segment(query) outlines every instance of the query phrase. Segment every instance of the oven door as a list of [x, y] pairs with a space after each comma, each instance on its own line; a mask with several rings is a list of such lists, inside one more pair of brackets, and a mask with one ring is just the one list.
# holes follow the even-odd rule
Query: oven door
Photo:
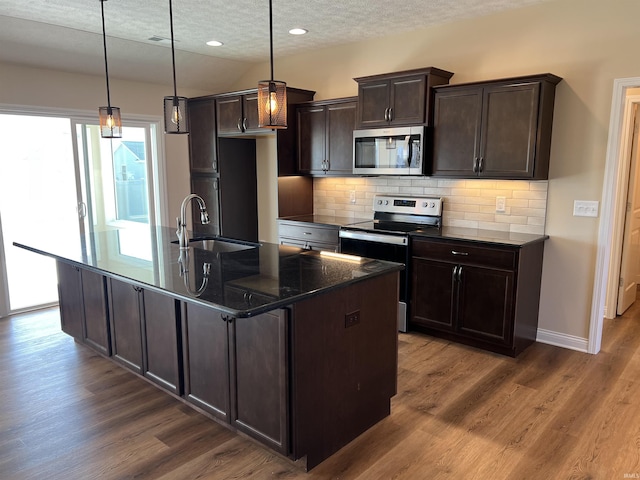
[[356, 255], [369, 258], [405, 264], [405, 269], [400, 272], [399, 302], [398, 313], [398, 329], [403, 332], [407, 332], [407, 297], [409, 248], [408, 247], [408, 235], [401, 235], [383, 234], [363, 231], [347, 230], [339, 230], [341, 253]]

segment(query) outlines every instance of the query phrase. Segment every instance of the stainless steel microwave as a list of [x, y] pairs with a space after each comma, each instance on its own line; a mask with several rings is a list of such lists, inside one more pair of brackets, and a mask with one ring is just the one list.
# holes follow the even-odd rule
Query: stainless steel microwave
[[382, 128], [362, 130], [354, 130], [353, 135], [353, 173], [365, 175], [424, 175], [423, 164], [425, 133], [425, 126], [412, 126], [410, 127]]

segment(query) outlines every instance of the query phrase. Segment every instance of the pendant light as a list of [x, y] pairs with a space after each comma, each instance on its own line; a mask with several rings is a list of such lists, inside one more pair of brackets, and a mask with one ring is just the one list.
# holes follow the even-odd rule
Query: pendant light
[[109, 78], [108, 73], [107, 52], [104, 13], [104, 3], [108, 0], [99, 0], [101, 4], [103, 39], [105, 66], [105, 70], [107, 93], [107, 106], [99, 107], [99, 117], [100, 133], [102, 138], [122, 138], [122, 127], [120, 111], [119, 107], [112, 107], [110, 101]]
[[169, 0], [170, 25], [171, 37], [172, 66], [173, 70], [173, 79], [174, 95], [164, 97], [164, 122], [166, 134], [185, 134], [189, 133], [188, 128], [187, 103], [187, 98], [177, 96], [176, 74], [174, 44], [172, 0]]
[[261, 80], [258, 85], [258, 115], [259, 127], [273, 129], [287, 129], [287, 112], [286, 83], [281, 81], [274, 80], [273, 67], [273, 31], [272, 0], [269, 0], [269, 19], [270, 41], [270, 64], [271, 80]]

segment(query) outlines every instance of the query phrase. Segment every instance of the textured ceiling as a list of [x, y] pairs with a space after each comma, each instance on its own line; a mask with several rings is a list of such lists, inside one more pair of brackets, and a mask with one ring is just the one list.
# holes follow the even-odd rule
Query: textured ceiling
[[[280, 56], [423, 28], [430, 25], [491, 14], [502, 10], [533, 5], [547, 0], [287, 0], [273, 0], [274, 56]], [[174, 29], [176, 60], [183, 73], [179, 83], [185, 86], [216, 91], [216, 86], [227, 85], [240, 75], [254, 62], [262, 62], [268, 59], [269, 43], [268, 0], [173, 0]], [[0, 0], [0, 61], [95, 74], [103, 74], [100, 0]], [[159, 83], [171, 83], [170, 72], [167, 79], [168, 44], [161, 45], [148, 39], [153, 36], [170, 37], [168, 0], [109, 0], [104, 3], [110, 73], [115, 77]], [[288, 35], [288, 30], [294, 27], [307, 28], [309, 33], [302, 36]], [[204, 44], [212, 38], [224, 42], [224, 46], [215, 48]]]

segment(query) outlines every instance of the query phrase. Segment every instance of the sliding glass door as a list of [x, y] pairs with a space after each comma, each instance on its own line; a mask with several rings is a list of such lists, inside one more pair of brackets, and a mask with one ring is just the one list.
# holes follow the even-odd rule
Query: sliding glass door
[[[0, 145], [0, 316], [57, 302], [57, 279], [54, 261], [15, 247], [13, 241], [28, 241], [32, 238], [45, 236], [49, 244], [85, 242], [85, 248], [96, 249], [87, 242], [89, 233], [96, 229], [117, 228], [123, 226], [138, 227], [142, 238], [148, 238], [149, 226], [155, 225], [156, 201], [154, 176], [158, 174], [157, 124], [149, 122], [124, 122], [122, 139], [101, 139], [96, 121], [76, 117], [0, 114], [0, 128], [4, 138]], [[142, 251], [141, 257], [149, 255]]]

